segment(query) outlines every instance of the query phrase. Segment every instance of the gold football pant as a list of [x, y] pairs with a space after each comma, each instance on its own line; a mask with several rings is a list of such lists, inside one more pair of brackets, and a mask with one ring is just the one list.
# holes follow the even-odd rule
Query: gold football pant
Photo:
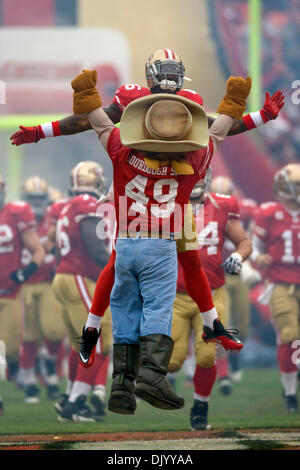
[[247, 337], [249, 328], [250, 318], [250, 308], [249, 289], [247, 285], [241, 281], [240, 276], [231, 275], [227, 275], [226, 278], [225, 290], [224, 294], [225, 298], [225, 304], [226, 316], [228, 320], [230, 326], [239, 330], [239, 336], [242, 341]]
[[184, 218], [183, 230], [182, 231], [179, 238], [176, 240], [177, 250], [178, 253], [195, 250], [198, 250], [198, 240], [195, 220], [193, 215], [191, 202], [187, 206], [186, 212]]
[[[174, 347], [169, 367], [169, 372], [177, 372], [181, 367], [188, 354], [188, 348], [189, 340], [192, 330], [194, 331], [195, 341], [195, 349], [196, 361], [199, 366], [203, 368], [207, 368], [211, 367], [215, 364], [216, 346], [217, 343], [210, 343], [206, 344], [202, 339], [203, 325], [202, 319], [196, 303], [186, 293], [177, 293], [173, 309], [172, 331], [171, 336], [174, 342]], [[226, 322], [224, 307], [224, 289], [221, 287], [212, 291], [214, 303], [220, 319], [225, 326]]]
[[44, 338], [50, 341], [58, 341], [62, 340], [65, 332], [65, 329], [62, 314], [62, 307], [55, 297], [51, 283], [42, 282], [44, 283], [31, 284], [25, 285], [23, 290], [24, 306], [25, 311], [24, 316], [24, 324], [23, 341], [26, 342], [36, 341], [42, 338]]
[[[53, 282], [53, 288], [56, 297], [63, 307], [63, 318], [67, 331], [70, 344], [78, 351], [80, 347], [79, 340], [82, 334], [82, 329], [86, 322], [88, 313], [89, 313], [96, 284], [95, 282], [85, 277], [79, 275], [65, 274], [59, 273], [55, 275]], [[111, 345], [112, 337], [111, 316], [110, 309], [107, 309], [101, 323], [101, 331], [100, 340], [97, 345], [96, 352], [108, 353]]]
[[300, 329], [299, 325], [300, 321], [300, 312], [299, 308], [300, 300], [300, 285], [276, 284], [272, 293], [270, 301], [270, 307], [274, 325], [279, 335], [280, 343], [286, 344], [298, 339], [299, 339]]
[[21, 297], [19, 292], [16, 299], [0, 298], [0, 341], [3, 341], [5, 346], [5, 353], [7, 361], [10, 362], [18, 361], [19, 355], [19, 351], [21, 343], [22, 331], [22, 323], [23, 309]]

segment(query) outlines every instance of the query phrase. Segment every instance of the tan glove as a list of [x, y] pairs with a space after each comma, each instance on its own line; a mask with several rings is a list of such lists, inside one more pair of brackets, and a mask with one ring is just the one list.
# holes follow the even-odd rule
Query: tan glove
[[232, 76], [227, 80], [226, 89], [226, 93], [221, 101], [217, 110], [218, 113], [228, 115], [234, 118], [239, 120], [241, 119], [246, 108], [246, 100], [250, 93], [252, 82], [252, 80], [249, 76], [245, 79], [241, 77], [236, 77]]
[[72, 87], [74, 91], [73, 96], [73, 110], [74, 114], [85, 114], [90, 112], [102, 106], [102, 102], [99, 94], [96, 88], [97, 78], [97, 71], [83, 70], [83, 72], [73, 79], [71, 83]]

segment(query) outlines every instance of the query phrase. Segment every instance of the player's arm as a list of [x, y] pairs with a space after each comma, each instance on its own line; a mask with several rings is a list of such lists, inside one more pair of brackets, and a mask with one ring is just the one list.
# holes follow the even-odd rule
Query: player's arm
[[11, 279], [18, 284], [20, 284], [24, 282], [28, 279], [37, 271], [39, 267], [42, 263], [45, 257], [45, 251], [42, 246], [39, 238], [37, 234], [35, 229], [32, 227], [21, 232], [21, 237], [24, 248], [25, 248], [31, 253], [32, 257], [31, 261], [26, 268], [15, 271], [9, 275]]
[[226, 259], [223, 265], [226, 272], [230, 274], [240, 274], [242, 270], [242, 262], [248, 259], [252, 252], [252, 243], [247, 233], [244, 229], [239, 220], [235, 219], [229, 219], [227, 224], [226, 231], [226, 235], [229, 240], [233, 243], [236, 248], [234, 252]]
[[54, 223], [50, 228], [47, 234], [47, 238], [43, 244], [43, 247], [45, 251], [47, 254], [50, 253], [54, 254], [56, 246], [56, 226]]
[[[276, 91], [271, 97], [267, 91], [263, 108], [256, 112], [250, 113], [244, 116], [241, 120], [235, 119], [232, 124], [228, 132], [228, 136], [236, 135], [261, 126], [272, 120], [277, 118], [281, 109], [284, 105], [284, 94], [280, 91]], [[210, 128], [215, 120], [215, 119], [209, 116], [208, 119], [208, 124]]]
[[[20, 130], [13, 134], [10, 138], [12, 145], [18, 146], [27, 143], [36, 143], [41, 139], [51, 137], [56, 137], [62, 135], [71, 135], [83, 132], [92, 129], [90, 122], [86, 114], [74, 114], [62, 119], [62, 120], [50, 122], [36, 126], [30, 127], [19, 126]], [[112, 103], [109, 107], [102, 108], [113, 123], [117, 123], [121, 120], [122, 111], [116, 104]]]
[[107, 263], [110, 257], [106, 247], [105, 241], [101, 239], [97, 236], [97, 225], [99, 222], [99, 217], [87, 217], [81, 221], [80, 226], [81, 233], [88, 253], [91, 258], [98, 264], [101, 269], [103, 269]]

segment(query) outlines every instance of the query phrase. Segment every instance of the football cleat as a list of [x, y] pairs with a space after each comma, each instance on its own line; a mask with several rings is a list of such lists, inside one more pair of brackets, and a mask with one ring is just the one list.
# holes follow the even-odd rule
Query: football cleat
[[30, 384], [25, 386], [25, 403], [30, 404], [38, 403], [40, 402], [39, 395], [40, 392], [38, 387], [34, 384]]
[[94, 390], [94, 391], [91, 396], [90, 400], [93, 407], [95, 411], [98, 416], [103, 416], [105, 415], [106, 401], [106, 394], [104, 390], [98, 389], [100, 390]]
[[194, 405], [191, 409], [190, 416], [190, 423], [192, 430], [207, 430], [211, 429], [211, 425], [208, 425], [207, 419], [208, 411], [208, 404], [207, 402], [203, 402], [195, 399], [194, 401]]
[[203, 328], [202, 339], [207, 343], [212, 342], [216, 342], [223, 346], [224, 350], [239, 350], [243, 348], [243, 343], [238, 339], [234, 337], [231, 333], [236, 334], [239, 332], [235, 329], [228, 330], [230, 329], [225, 329], [219, 318], [216, 318], [213, 323], [213, 330], [205, 325]]
[[85, 403], [86, 399], [86, 395], [81, 395], [73, 402], [67, 401], [61, 413], [59, 414], [58, 419], [61, 422], [97, 422], [102, 421], [103, 417], [96, 415]]
[[59, 391], [59, 387], [56, 385], [47, 385], [47, 396], [49, 400], [56, 400], [58, 399], [60, 395]]
[[91, 367], [94, 361], [95, 352], [96, 346], [101, 330], [100, 328], [99, 334], [96, 328], [87, 327], [88, 328], [83, 327], [83, 330], [80, 343], [80, 349], [78, 353], [79, 360], [81, 365], [86, 368]]
[[231, 382], [230, 378], [228, 377], [223, 377], [219, 379], [219, 390], [222, 395], [226, 396], [230, 395], [232, 391]]
[[285, 412], [289, 413], [293, 413], [298, 411], [298, 400], [296, 395], [284, 395], [283, 393], [284, 404], [284, 408]]
[[57, 413], [60, 414], [62, 413], [63, 409], [67, 402], [69, 397], [70, 396], [66, 394], [62, 394], [55, 404], [54, 403], [54, 408]]

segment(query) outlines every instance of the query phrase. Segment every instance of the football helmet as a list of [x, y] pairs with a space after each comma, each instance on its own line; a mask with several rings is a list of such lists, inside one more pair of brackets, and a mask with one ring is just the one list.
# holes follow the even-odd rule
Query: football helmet
[[212, 181], [210, 190], [212, 193], [216, 193], [224, 195], [232, 195], [234, 191], [234, 185], [231, 179], [225, 176], [216, 176]]
[[174, 93], [180, 90], [183, 85], [184, 79], [190, 80], [185, 75], [185, 69], [181, 59], [175, 52], [169, 49], [159, 49], [150, 55], [145, 64], [145, 72], [147, 84], [152, 93], [156, 93], [160, 92], [167, 93]]
[[288, 164], [276, 172], [274, 176], [273, 184], [273, 188], [274, 192], [277, 197], [281, 202], [292, 201], [300, 205], [300, 164]]
[[25, 180], [22, 186], [22, 199], [31, 205], [33, 211], [36, 218], [41, 218], [44, 216], [45, 210], [49, 200], [48, 197], [48, 186], [46, 181], [42, 178], [38, 176], [32, 176]]
[[201, 180], [198, 181], [194, 187], [190, 195], [190, 199], [192, 203], [194, 200], [198, 200], [203, 194], [208, 192], [211, 184], [212, 178], [212, 171], [210, 167], [206, 170], [206, 172], [205, 177]]
[[0, 211], [3, 208], [5, 200], [6, 192], [5, 180], [4, 179], [2, 175], [0, 173]]
[[92, 161], [84, 161], [77, 164], [72, 170], [70, 176], [70, 191], [71, 195], [75, 195], [81, 193], [89, 193], [94, 195], [99, 198], [102, 194], [104, 190], [105, 186], [105, 176], [103, 168], [99, 163]]

